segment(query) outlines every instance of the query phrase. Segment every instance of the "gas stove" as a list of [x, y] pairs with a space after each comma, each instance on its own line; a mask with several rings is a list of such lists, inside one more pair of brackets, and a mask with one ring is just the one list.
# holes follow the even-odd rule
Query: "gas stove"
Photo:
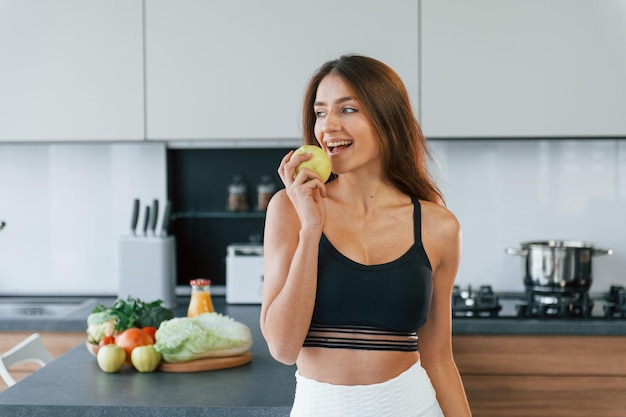
[[588, 318], [592, 316], [594, 302], [589, 295], [588, 290], [582, 290], [554, 291], [542, 289], [527, 289], [525, 299], [517, 305], [518, 316], [522, 317], [531, 318], [537, 317], [542, 318]]
[[454, 317], [488, 317], [548, 319], [626, 319], [626, 287], [617, 285], [612, 286], [608, 292], [592, 296], [587, 290], [557, 290], [542, 288], [527, 288], [525, 292], [517, 293], [496, 293], [490, 285], [482, 285], [475, 289], [470, 286], [463, 288], [455, 285], [452, 296], [452, 312]]
[[465, 289], [462, 289], [458, 286], [454, 286], [452, 297], [452, 308], [454, 316], [477, 317], [496, 317], [502, 308], [498, 297], [493, 291], [491, 286], [487, 285], [483, 285], [476, 290], [469, 286]]

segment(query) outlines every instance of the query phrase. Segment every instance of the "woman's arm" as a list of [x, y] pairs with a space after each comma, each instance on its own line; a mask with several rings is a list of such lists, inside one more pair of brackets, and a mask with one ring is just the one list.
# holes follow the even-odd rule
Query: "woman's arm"
[[276, 360], [290, 365], [296, 361], [310, 325], [316, 295], [319, 242], [325, 217], [325, 186], [315, 175], [303, 169], [294, 179], [295, 166], [303, 160], [309, 159], [311, 155], [297, 155], [292, 162], [290, 153], [282, 160], [279, 172], [286, 188], [273, 196], [267, 210], [264, 237], [264, 280], [260, 322], [262, 332], [272, 355]]
[[420, 330], [419, 335], [419, 348], [422, 365], [426, 370], [434, 386], [439, 403], [446, 417], [467, 417], [471, 415], [464, 388], [453, 357], [452, 346], [452, 324], [451, 299], [454, 282], [460, 261], [461, 247], [461, 230], [457, 219], [448, 211], [440, 206], [428, 210], [427, 223], [424, 228], [423, 241], [433, 268], [433, 297], [428, 320]]

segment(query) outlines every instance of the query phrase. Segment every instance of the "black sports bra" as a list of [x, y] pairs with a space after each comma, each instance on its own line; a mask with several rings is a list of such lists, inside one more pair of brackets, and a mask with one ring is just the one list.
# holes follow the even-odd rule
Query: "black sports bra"
[[303, 346], [310, 347], [403, 351], [418, 351], [417, 331], [425, 322], [430, 308], [432, 292], [432, 267], [421, 242], [421, 207], [417, 199], [413, 199], [414, 209], [414, 243], [410, 249], [396, 260], [382, 264], [368, 266], [353, 261], [343, 255], [322, 235], [319, 246], [317, 293], [311, 325]]

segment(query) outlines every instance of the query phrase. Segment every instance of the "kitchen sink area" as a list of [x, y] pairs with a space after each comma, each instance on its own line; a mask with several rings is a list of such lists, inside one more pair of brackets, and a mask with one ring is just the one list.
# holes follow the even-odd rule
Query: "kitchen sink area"
[[76, 331], [86, 328], [86, 319], [93, 309], [101, 300], [95, 297], [73, 296], [0, 296], [0, 331], [7, 330], [61, 331]]
[[93, 298], [86, 299], [60, 298], [52, 298], [46, 297], [42, 298], [34, 297], [10, 297], [8, 298], [0, 298], [0, 318], [9, 319], [55, 318], [60, 319], [68, 317], [86, 310], [91, 311], [97, 303], [97, 299]]

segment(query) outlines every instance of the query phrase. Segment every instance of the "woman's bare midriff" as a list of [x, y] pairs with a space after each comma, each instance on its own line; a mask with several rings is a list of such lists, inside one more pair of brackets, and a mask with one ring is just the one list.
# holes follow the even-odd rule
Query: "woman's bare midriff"
[[419, 352], [403, 352], [320, 348], [302, 348], [297, 361], [298, 372], [305, 377], [317, 381], [340, 385], [368, 385], [383, 382], [396, 377], [408, 369], [419, 360]]

